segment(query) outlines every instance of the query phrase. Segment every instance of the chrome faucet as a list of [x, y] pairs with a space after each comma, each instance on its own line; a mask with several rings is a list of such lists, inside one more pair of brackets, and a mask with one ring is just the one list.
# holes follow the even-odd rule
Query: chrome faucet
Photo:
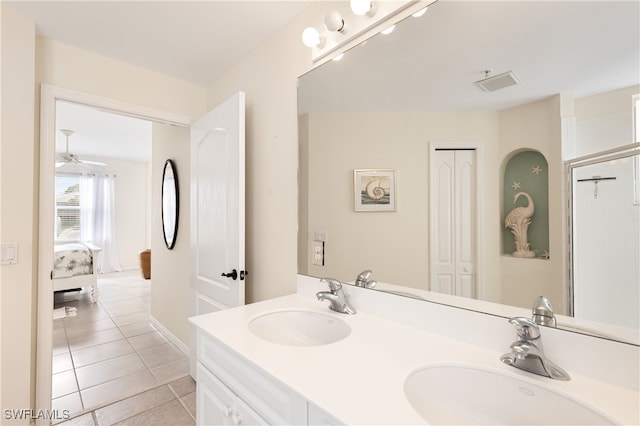
[[543, 351], [540, 331], [538, 325], [528, 318], [520, 317], [510, 318], [509, 322], [515, 326], [518, 339], [510, 347], [511, 351], [501, 356], [500, 360], [506, 364], [532, 373], [548, 377], [554, 379], [567, 381], [571, 378], [566, 372], [547, 358]]
[[362, 272], [357, 276], [355, 283], [356, 286], [367, 288], [373, 288], [377, 285], [377, 281], [373, 280], [369, 280], [370, 275], [371, 277], [372, 271], [370, 270], [366, 270]]
[[535, 301], [532, 310], [532, 318], [533, 322], [539, 325], [549, 326], [556, 328], [557, 324], [556, 320], [551, 303], [547, 298], [543, 296], [539, 296]]
[[356, 314], [356, 310], [346, 301], [346, 296], [342, 288], [342, 283], [338, 280], [331, 278], [322, 278], [320, 282], [325, 282], [328, 284], [330, 291], [318, 292], [316, 295], [319, 300], [328, 300], [330, 303], [330, 309], [340, 313], [349, 314]]

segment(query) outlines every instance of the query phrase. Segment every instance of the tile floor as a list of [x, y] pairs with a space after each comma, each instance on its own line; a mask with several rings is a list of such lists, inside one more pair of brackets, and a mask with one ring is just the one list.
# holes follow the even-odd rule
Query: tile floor
[[138, 270], [101, 275], [99, 281], [100, 296], [98, 303], [92, 303], [89, 294], [82, 292], [56, 293], [54, 303], [56, 308], [64, 306], [77, 308], [77, 315], [54, 320], [53, 376], [52, 381], [52, 410], [69, 410], [72, 419], [59, 425], [164, 424], [179, 425], [195, 423], [195, 384], [189, 376], [189, 358], [150, 323], [150, 281], [142, 279]]

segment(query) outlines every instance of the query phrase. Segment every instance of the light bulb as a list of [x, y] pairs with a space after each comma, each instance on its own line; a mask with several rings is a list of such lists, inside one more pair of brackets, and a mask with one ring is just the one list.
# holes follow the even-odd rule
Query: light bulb
[[341, 15], [337, 11], [333, 10], [326, 15], [324, 19], [324, 24], [326, 28], [330, 31], [336, 31], [341, 32], [344, 28], [344, 21]]
[[321, 40], [319, 32], [315, 28], [311, 27], [307, 27], [302, 34], [302, 40], [305, 46], [312, 47], [316, 46], [320, 44]]
[[350, 0], [350, 5], [352, 12], [356, 15], [362, 15], [366, 14], [370, 11], [372, 7], [372, 3], [371, 0]]
[[412, 17], [416, 17], [417, 18], [422, 16], [427, 12], [428, 6], [424, 8], [413, 14], [412, 13]]
[[394, 31], [395, 27], [395, 25], [393, 25], [389, 27], [382, 31], [380, 32], [385, 35], [391, 34]]

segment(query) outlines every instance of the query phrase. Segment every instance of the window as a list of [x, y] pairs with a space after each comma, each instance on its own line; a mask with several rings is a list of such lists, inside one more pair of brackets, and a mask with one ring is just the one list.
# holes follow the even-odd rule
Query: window
[[80, 175], [68, 174], [56, 174], [55, 183], [56, 187], [55, 204], [55, 241], [59, 242], [70, 241], [80, 241]]

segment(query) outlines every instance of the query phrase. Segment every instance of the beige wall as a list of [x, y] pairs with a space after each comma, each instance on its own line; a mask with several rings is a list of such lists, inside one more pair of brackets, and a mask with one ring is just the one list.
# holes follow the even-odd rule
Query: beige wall
[[564, 287], [565, 271], [563, 264], [563, 251], [562, 233], [564, 219], [562, 207], [563, 187], [563, 163], [561, 149], [561, 96], [555, 96], [550, 98], [506, 110], [500, 113], [500, 139], [501, 177], [507, 160], [516, 152], [523, 149], [532, 149], [541, 152], [547, 160], [549, 169], [549, 260], [531, 259], [518, 259], [503, 255], [500, 260], [501, 279], [503, 292], [501, 303], [528, 308], [539, 294], [548, 297], [558, 313], [565, 313]]
[[[151, 315], [188, 347], [190, 336], [188, 323], [190, 295], [190, 146], [190, 129], [154, 123], [152, 133], [153, 137], [152, 148], [152, 189], [151, 276]], [[161, 216], [161, 198], [163, 169], [166, 159], [174, 160], [179, 186], [179, 220], [175, 246], [172, 251], [167, 249], [163, 238]]]
[[[2, 7], [2, 131], [0, 182], [2, 201], [0, 236], [2, 242], [17, 242], [19, 246], [19, 261], [18, 265], [2, 266], [0, 275], [2, 286], [2, 397], [1, 408], [35, 408], [35, 348], [37, 265], [37, 247], [39, 127], [37, 117], [40, 105], [39, 86], [43, 83], [132, 104], [145, 108], [195, 118], [205, 113], [206, 89], [180, 80], [107, 58], [53, 41], [35, 37], [35, 24], [23, 18], [3, 2]], [[186, 324], [186, 318], [180, 323]]]
[[38, 37], [36, 47], [37, 60], [36, 79], [37, 85], [45, 83], [90, 94], [158, 110], [195, 118], [203, 114], [205, 107], [205, 93], [203, 88], [178, 79], [102, 56], [55, 41]]
[[244, 91], [246, 95], [246, 263], [249, 274], [247, 281], [246, 297], [248, 303], [295, 292], [297, 265], [297, 99], [297, 77], [312, 68], [311, 51], [300, 42], [300, 35], [303, 29], [313, 23], [331, 7], [326, 1], [312, 4], [290, 23], [276, 33], [242, 61], [230, 69], [214, 84], [208, 88], [207, 107], [211, 109], [237, 91]]
[[[2, 349], [0, 370], [2, 393], [1, 408], [32, 408], [35, 379], [33, 375], [35, 360], [35, 287], [37, 243], [37, 229], [35, 225], [37, 218], [37, 205], [35, 167], [34, 117], [35, 27], [33, 23], [23, 18], [2, 3], [2, 20], [1, 24], [2, 40], [1, 50], [2, 54], [2, 100], [0, 159], [0, 194], [2, 201], [0, 213], [0, 240], [4, 243], [13, 242], [18, 244], [18, 264], [0, 266], [0, 285], [2, 293], [1, 344]], [[20, 422], [3, 419], [3, 424], [14, 424]]]
[[576, 126], [576, 156], [582, 156], [633, 143], [633, 113], [632, 96], [640, 93], [640, 86], [636, 85], [615, 91], [576, 99], [575, 104]]
[[145, 162], [103, 159], [108, 165], [109, 173], [116, 174], [115, 189], [116, 238], [120, 263], [123, 270], [130, 269], [137, 269], [139, 266], [138, 251], [148, 248], [148, 223], [150, 219], [148, 201], [149, 185], [149, 163]]

